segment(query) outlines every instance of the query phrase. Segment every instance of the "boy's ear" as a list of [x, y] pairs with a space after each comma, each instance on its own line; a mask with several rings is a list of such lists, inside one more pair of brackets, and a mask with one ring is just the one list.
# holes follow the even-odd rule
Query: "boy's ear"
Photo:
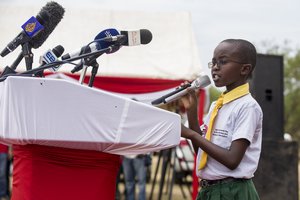
[[241, 69], [241, 75], [246, 75], [247, 77], [250, 73], [251, 75], [252, 69], [252, 65], [250, 64], [243, 64], [243, 65]]

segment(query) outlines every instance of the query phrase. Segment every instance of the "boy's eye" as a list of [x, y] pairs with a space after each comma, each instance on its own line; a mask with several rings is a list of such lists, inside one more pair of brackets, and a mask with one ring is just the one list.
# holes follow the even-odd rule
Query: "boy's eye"
[[228, 62], [226, 60], [222, 59], [218, 61], [218, 64], [221, 66], [226, 64]]
[[213, 66], [222, 67], [224, 65], [225, 65], [230, 62], [234, 62], [236, 61], [232, 61], [225, 59], [221, 59], [219, 60], [212, 60], [212, 61], [208, 63], [208, 67], [210, 70]]

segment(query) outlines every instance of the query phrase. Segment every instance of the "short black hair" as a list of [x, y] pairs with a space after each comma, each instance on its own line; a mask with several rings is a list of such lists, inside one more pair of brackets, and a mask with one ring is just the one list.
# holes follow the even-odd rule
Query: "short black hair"
[[248, 63], [252, 65], [252, 71], [253, 71], [256, 65], [257, 53], [255, 46], [253, 44], [246, 40], [240, 39], [227, 39], [220, 42], [222, 43], [224, 42], [232, 44], [238, 49], [238, 53], [242, 60], [240, 61], [248, 64]]

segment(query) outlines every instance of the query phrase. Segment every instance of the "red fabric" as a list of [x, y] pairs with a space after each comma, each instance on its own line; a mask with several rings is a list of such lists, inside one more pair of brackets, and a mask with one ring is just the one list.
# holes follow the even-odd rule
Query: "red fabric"
[[[200, 90], [199, 94], [199, 98], [198, 115], [199, 123], [200, 125], [203, 124], [203, 120], [204, 108], [203, 110], [205, 103], [205, 90]], [[195, 153], [194, 158], [194, 165], [195, 167], [193, 171], [193, 177], [192, 188], [193, 186], [192, 195], [192, 199], [195, 200], [197, 196], [198, 192], [199, 185], [198, 178], [196, 174], [196, 162], [197, 156]]]
[[13, 145], [14, 158], [13, 183], [12, 200], [70, 200], [97, 200], [101, 199], [110, 200], [115, 200], [116, 179], [121, 162], [120, 156], [96, 151], [80, 150], [34, 145]]
[[[185, 80], [178, 80], [162, 79], [140, 78], [136, 78], [116, 77], [96, 76], [94, 80], [94, 82], [93, 87], [102, 89], [108, 91], [119, 93], [134, 94], [139, 94], [146, 93], [155, 92], [172, 88], [179, 86]], [[66, 74], [68, 73], [64, 74], [78, 80], [80, 76], [77, 74]], [[89, 76], [86, 76], [84, 82], [87, 83], [89, 82]], [[45, 73], [45, 75], [49, 74], [50, 73]]]
[[8, 146], [0, 143], [0, 153], [8, 153]]

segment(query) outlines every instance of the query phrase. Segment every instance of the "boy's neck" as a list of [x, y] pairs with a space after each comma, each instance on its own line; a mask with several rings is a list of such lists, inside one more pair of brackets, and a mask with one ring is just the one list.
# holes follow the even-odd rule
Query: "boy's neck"
[[233, 91], [234, 90], [235, 90], [240, 87], [240, 88], [245, 86], [245, 85], [250, 83], [246, 82], [244, 83], [239, 85], [235, 87], [228, 91], [226, 87], [226, 90], [222, 93], [225, 94], [226, 94]]
[[233, 90], [238, 87], [240, 87], [240, 86], [245, 84], [249, 82], [246, 80], [245, 81], [241, 81], [241, 82], [235, 85], [233, 86], [235, 87], [230, 87], [233, 85], [229, 86], [226, 86], [226, 91], [223, 93], [225, 94]]

